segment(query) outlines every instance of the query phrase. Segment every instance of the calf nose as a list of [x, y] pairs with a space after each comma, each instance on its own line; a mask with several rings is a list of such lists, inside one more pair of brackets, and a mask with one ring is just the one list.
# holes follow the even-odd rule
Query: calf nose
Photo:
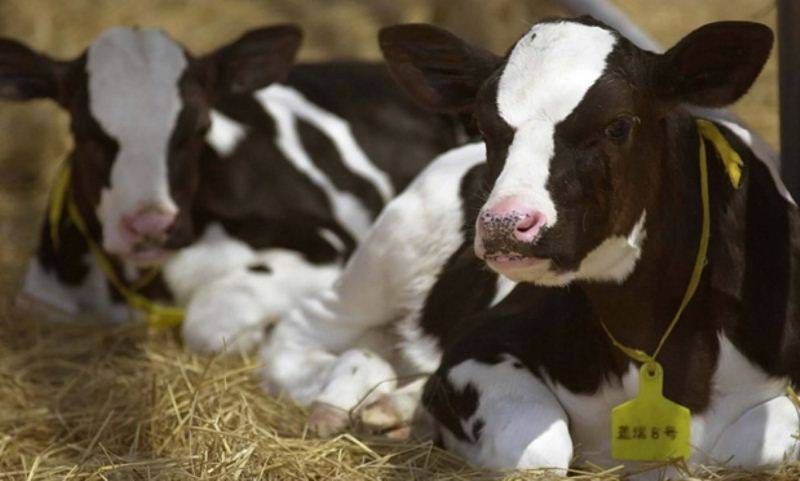
[[538, 211], [531, 211], [529, 212], [521, 213], [518, 218], [513, 235], [518, 240], [525, 242], [530, 242], [534, 241], [545, 224], [546, 220], [544, 214]]
[[535, 241], [540, 232], [546, 224], [547, 219], [543, 213], [533, 208], [516, 198], [508, 198], [499, 202], [492, 207], [481, 212], [478, 221], [478, 235], [484, 238], [503, 239], [513, 238], [518, 241], [529, 243]]
[[177, 213], [158, 208], [147, 208], [141, 210], [134, 214], [123, 218], [124, 229], [137, 237], [150, 239], [158, 237], [162, 237], [168, 233], [175, 223]]

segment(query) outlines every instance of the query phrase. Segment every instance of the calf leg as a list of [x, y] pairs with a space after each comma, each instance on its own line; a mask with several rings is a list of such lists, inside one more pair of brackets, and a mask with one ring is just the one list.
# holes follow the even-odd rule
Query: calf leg
[[780, 396], [752, 408], [724, 431], [709, 455], [715, 463], [728, 463], [733, 466], [748, 468], [775, 466], [786, 460], [796, 460], [798, 456], [798, 441], [796, 436], [800, 427], [800, 419], [798, 409], [788, 397]]
[[224, 349], [246, 351], [251, 349], [262, 340], [265, 325], [284, 315], [303, 297], [330, 286], [341, 269], [336, 265], [312, 265], [298, 253], [283, 249], [267, 249], [256, 252], [243, 242], [228, 235], [221, 226], [213, 224], [208, 227], [199, 241], [176, 254], [165, 266], [164, 277], [179, 303], [186, 306], [186, 318], [182, 326], [184, 339], [189, 348], [198, 352], [217, 352]]
[[[290, 337], [291, 331], [280, 323], [276, 328], [281, 336], [272, 336], [262, 352], [265, 364], [262, 372], [266, 389], [274, 394], [284, 392], [301, 405], [311, 404], [309, 427], [318, 434], [325, 436], [341, 431], [348, 426], [353, 412], [359, 407], [369, 403], [381, 395], [390, 392], [396, 385], [397, 376], [392, 366], [395, 339], [388, 331], [372, 328], [353, 343], [354, 347], [341, 353], [332, 353], [320, 345], [310, 343], [301, 337]], [[279, 349], [270, 345], [280, 339]]]
[[573, 447], [568, 428], [568, 417], [549, 388], [517, 360], [508, 355], [502, 355], [500, 363], [488, 364], [471, 359], [462, 362], [448, 369], [441, 369], [426, 385], [423, 401], [425, 408], [434, 418], [443, 442], [448, 449], [458, 453], [476, 465], [495, 468], [551, 468], [562, 474], [566, 472], [573, 454]]
[[365, 349], [351, 349], [341, 354], [329, 370], [328, 381], [313, 402], [308, 424], [315, 431], [324, 437], [347, 427], [353, 410], [370, 403], [393, 390], [397, 384], [395, 372], [390, 363], [372, 351]]
[[[303, 364], [284, 370], [278, 367], [288, 365], [284, 358], [292, 358], [295, 352], [305, 352], [315, 357], [323, 357], [323, 353], [335, 355], [357, 346], [367, 333], [379, 330], [421, 307], [428, 292], [448, 258], [463, 242], [459, 189], [461, 175], [484, 157], [481, 147], [466, 158], [463, 151], [456, 157], [445, 155], [438, 160], [384, 209], [367, 237], [358, 248], [333, 287], [304, 302], [278, 323], [262, 350], [265, 363], [263, 374], [266, 385], [272, 389], [285, 391], [298, 402], [311, 402], [324, 386], [336, 383], [327, 377], [338, 372], [332, 369], [332, 362], [325, 369]], [[377, 351], [388, 359], [390, 352]]]
[[301, 298], [330, 286], [340, 269], [333, 265], [316, 266], [307, 262], [297, 253], [280, 249], [271, 249], [256, 253], [250, 262], [216, 280], [211, 281], [196, 290], [190, 298], [186, 308], [186, 318], [182, 326], [184, 340], [189, 348], [196, 352], [212, 353], [224, 350], [247, 352], [256, 347], [263, 339], [266, 326], [275, 322], [293, 308]]
[[380, 396], [364, 408], [360, 415], [361, 420], [368, 428], [383, 430], [408, 424], [413, 418], [419, 403], [426, 378], [420, 378], [402, 386], [392, 392]]

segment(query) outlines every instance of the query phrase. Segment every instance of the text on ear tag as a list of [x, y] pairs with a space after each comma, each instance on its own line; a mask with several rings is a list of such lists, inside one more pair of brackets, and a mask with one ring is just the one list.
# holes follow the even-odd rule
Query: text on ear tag
[[690, 453], [691, 414], [688, 408], [667, 399], [662, 395], [663, 381], [663, 368], [656, 362], [649, 362], [641, 366], [639, 380], [639, 392], [637, 397], [614, 408], [611, 415], [612, 433], [612, 458], [624, 461], [665, 461], [677, 458], [689, 459]]

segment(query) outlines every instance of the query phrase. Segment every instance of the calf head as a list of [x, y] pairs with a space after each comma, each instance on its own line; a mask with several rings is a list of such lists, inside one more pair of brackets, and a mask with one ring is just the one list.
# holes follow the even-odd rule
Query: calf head
[[675, 134], [669, 131], [668, 122], [683, 102], [715, 108], [732, 103], [747, 91], [768, 58], [773, 37], [768, 27], [748, 22], [719, 22], [700, 27], [663, 55], [641, 50], [613, 30], [589, 17], [539, 22], [502, 58], [477, 48], [440, 29], [425, 25], [404, 25], [386, 28], [380, 34], [381, 48], [397, 81], [424, 106], [439, 111], [471, 113], [485, 141], [492, 188], [476, 220], [475, 251], [491, 268], [512, 279], [547, 285], [564, 285], [576, 279], [622, 282], [635, 268], [645, 236], [646, 207], [657, 198]]
[[151, 265], [161, 263], [171, 251], [190, 242], [194, 237], [191, 212], [199, 180], [199, 163], [212, 107], [227, 96], [246, 94], [283, 78], [288, 74], [301, 40], [301, 31], [293, 26], [276, 26], [250, 31], [232, 43], [202, 57], [195, 57], [163, 32], [154, 29], [119, 27], [104, 32], [76, 60], [60, 61], [35, 52], [14, 40], [0, 39], [0, 98], [16, 100], [51, 98], [70, 114], [75, 147], [71, 155], [73, 197], [107, 252], [138, 265]]

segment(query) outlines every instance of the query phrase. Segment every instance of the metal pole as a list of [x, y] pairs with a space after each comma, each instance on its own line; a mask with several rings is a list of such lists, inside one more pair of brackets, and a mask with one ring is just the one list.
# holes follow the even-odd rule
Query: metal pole
[[641, 48], [659, 53], [663, 53], [664, 49], [660, 44], [634, 23], [630, 19], [624, 12], [607, 0], [557, 0], [554, 2], [576, 15], [589, 15], [615, 29], [635, 44]]
[[779, 73], [781, 161], [781, 171], [782, 177], [789, 191], [795, 199], [800, 199], [800, 2], [793, 0], [778, 0]]

